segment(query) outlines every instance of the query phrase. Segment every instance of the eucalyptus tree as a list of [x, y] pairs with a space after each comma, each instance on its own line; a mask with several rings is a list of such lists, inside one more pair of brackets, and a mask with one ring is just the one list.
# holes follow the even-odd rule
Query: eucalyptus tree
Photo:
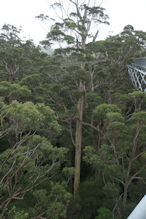
[[[0, 201], [0, 217], [8, 216], [9, 211], [12, 211], [11, 215], [15, 214], [21, 207], [21, 203], [24, 203], [27, 209], [28, 217], [42, 215], [50, 216], [52, 219], [54, 214], [57, 219], [59, 214], [65, 216], [68, 203], [72, 195], [66, 192], [65, 185], [62, 183], [54, 184], [53, 180], [56, 176], [56, 171], [58, 171], [62, 162], [64, 162], [67, 149], [54, 147], [51, 142], [56, 133], [59, 133], [61, 128], [53, 111], [50, 107], [43, 104], [34, 104], [31, 102], [20, 103], [17, 101], [13, 101], [9, 104], [5, 104], [1, 101], [1, 109], [0, 118], [1, 122], [0, 131], [0, 137], [8, 136], [12, 134], [15, 136], [15, 143], [12, 147], [8, 147], [1, 151], [0, 158]], [[29, 209], [27, 204], [28, 200], [24, 198], [31, 194], [34, 200], [38, 200], [39, 194], [37, 191], [39, 189], [45, 200], [50, 198], [50, 206], [47, 201], [44, 206], [42, 198], [38, 204], [40, 206], [39, 210], [32, 202], [29, 207], [34, 206], [33, 214]], [[43, 135], [42, 130], [45, 124], [47, 131], [47, 138]], [[60, 196], [56, 196], [53, 190], [57, 187], [60, 191]], [[50, 190], [47, 190], [45, 183], [49, 186]], [[17, 206], [19, 207], [13, 211], [13, 207]], [[59, 206], [55, 206], [55, 203]]]
[[[92, 1], [88, 0], [84, 1], [80, 0], [69, 0], [67, 1], [58, 1], [52, 4], [52, 8], [54, 9], [54, 13], [58, 15], [58, 17], [54, 19], [54, 23], [51, 27], [46, 40], [42, 42], [45, 45], [50, 45], [53, 43], [58, 43], [60, 47], [56, 52], [61, 52], [59, 53], [63, 55], [67, 55], [68, 59], [68, 65], [73, 66], [77, 65], [78, 71], [80, 76], [76, 82], [77, 89], [80, 95], [76, 103], [76, 111], [77, 109], [76, 118], [75, 143], [75, 169], [74, 190], [74, 194], [76, 194], [78, 190], [80, 181], [80, 171], [81, 159], [82, 137], [82, 127], [84, 104], [84, 96], [86, 88], [86, 84], [85, 75], [87, 74], [86, 67], [87, 59], [86, 48], [86, 44], [90, 42], [95, 42], [98, 36], [99, 30], [99, 25], [104, 24], [108, 24], [108, 17], [105, 13], [105, 9], [99, 6], [100, 2], [96, 1], [98, 0]], [[46, 19], [46, 16], [41, 15], [37, 17]], [[71, 62], [75, 56], [77, 62]], [[66, 65], [61, 65], [64, 67]], [[68, 71], [70, 69], [65, 69]]]
[[[117, 217], [121, 219], [126, 217], [130, 213], [132, 202], [137, 201], [137, 197], [141, 198], [141, 196], [138, 192], [138, 188], [135, 187], [141, 184], [141, 188], [144, 188], [146, 174], [144, 165], [145, 159], [145, 145], [146, 113], [143, 109], [143, 106], [145, 106], [146, 100], [145, 94], [137, 91], [129, 94], [125, 95], [131, 102], [131, 103], [136, 101], [135, 110], [131, 116], [127, 118], [125, 114], [122, 115], [121, 109], [117, 105], [111, 104], [102, 104], [96, 107], [94, 111], [94, 114], [96, 118], [96, 123], [98, 123], [98, 129], [95, 123], [94, 125], [97, 130], [100, 130], [100, 134], [101, 144], [98, 150], [92, 146], [87, 146], [85, 149], [85, 155], [84, 160], [88, 163], [96, 170], [96, 168], [101, 171], [103, 179], [103, 190], [107, 198], [113, 199], [113, 205], [109, 206], [113, 212], [113, 217]], [[144, 189], [140, 192], [144, 194]], [[140, 102], [144, 102], [141, 106]], [[133, 191], [134, 188], [137, 191]], [[138, 194], [135, 197], [134, 194]]]
[[19, 80], [19, 78], [18, 74], [20, 71], [20, 62], [22, 65], [22, 60], [24, 61], [23, 55], [24, 51], [22, 45], [22, 39], [21, 41], [19, 34], [20, 36], [21, 29], [18, 29], [12, 25], [4, 25], [1, 30], [0, 39], [0, 54], [1, 62], [2, 72], [1, 76], [3, 76], [2, 80], [7, 80], [12, 82], [18, 80]]

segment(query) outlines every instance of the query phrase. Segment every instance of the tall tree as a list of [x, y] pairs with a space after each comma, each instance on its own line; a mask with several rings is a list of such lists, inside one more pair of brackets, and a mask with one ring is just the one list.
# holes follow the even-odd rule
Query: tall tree
[[[122, 116], [120, 108], [116, 105], [112, 104], [102, 104], [96, 107], [94, 112], [97, 117], [98, 122], [100, 131], [104, 133], [104, 141], [99, 150], [97, 150], [90, 146], [86, 147], [85, 152], [85, 160], [91, 164], [94, 168], [98, 168], [102, 171], [104, 185], [104, 189], [106, 193], [106, 197], [112, 196], [113, 202], [113, 216], [118, 216], [118, 218], [122, 219], [128, 216], [130, 206], [129, 203], [129, 199], [131, 199], [131, 195], [129, 191], [134, 184], [139, 184], [139, 180], [141, 182], [141, 186], [144, 186], [145, 170], [144, 163], [145, 157], [144, 159], [145, 149], [144, 143], [145, 135], [145, 125], [146, 113], [141, 108], [137, 109], [139, 104], [136, 104], [136, 108], [135, 111], [131, 117], [127, 119]], [[145, 95], [141, 92], [134, 92], [128, 94], [129, 97], [133, 102], [135, 98], [138, 102], [145, 101]]]
[[[46, 46], [48, 40], [48, 44], [55, 42], [59, 42], [60, 46], [59, 53], [69, 55], [76, 54], [77, 60], [77, 64], [81, 70], [79, 71], [83, 75], [87, 73], [86, 68], [87, 57], [86, 52], [86, 44], [91, 41], [95, 42], [97, 38], [99, 30], [99, 24], [108, 24], [108, 16], [104, 12], [105, 9], [99, 6], [99, 1], [92, 1], [88, 0], [84, 1], [73, 0], [69, 0], [65, 3], [72, 9], [70, 10], [65, 8], [62, 1], [55, 2], [52, 6], [55, 11], [59, 16], [59, 21], [54, 23], [51, 27], [50, 31], [47, 35], [47, 40], [43, 42]], [[81, 160], [82, 138], [82, 127], [84, 104], [84, 96], [86, 84], [84, 79], [81, 78], [76, 82], [78, 91], [80, 93], [80, 97], [78, 99], [76, 107], [77, 111], [76, 116], [75, 144], [75, 168], [74, 189], [74, 194], [76, 194], [78, 190], [80, 181], [80, 170]]]

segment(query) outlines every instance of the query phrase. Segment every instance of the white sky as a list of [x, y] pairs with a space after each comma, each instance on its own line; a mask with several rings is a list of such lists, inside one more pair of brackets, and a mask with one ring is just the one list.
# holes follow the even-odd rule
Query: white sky
[[[23, 35], [30, 39], [33, 39], [36, 44], [41, 40], [44, 40], [47, 33], [49, 29], [46, 23], [44, 24], [34, 17], [42, 13], [49, 15], [49, 0], [0, 0], [0, 28], [4, 24], [11, 24], [17, 27], [22, 26], [23, 31]], [[100, 35], [99, 38], [101, 39], [105, 37], [110, 34], [116, 34], [122, 31], [123, 27], [128, 24], [133, 25], [136, 30], [141, 30], [146, 31], [146, 0], [103, 0], [102, 7], [106, 7], [106, 12], [110, 18], [110, 26], [106, 26], [101, 27]]]

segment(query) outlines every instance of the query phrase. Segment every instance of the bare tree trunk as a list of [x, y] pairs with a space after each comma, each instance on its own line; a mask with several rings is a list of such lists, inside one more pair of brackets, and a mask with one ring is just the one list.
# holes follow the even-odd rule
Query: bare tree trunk
[[[85, 97], [81, 96], [78, 101], [77, 108], [78, 112], [77, 113], [78, 117], [76, 122], [76, 126], [75, 141], [75, 170], [74, 187], [74, 195], [76, 194], [79, 188], [80, 180], [80, 173], [81, 159], [81, 155], [82, 139], [82, 128], [83, 112], [84, 98]], [[82, 92], [84, 91], [84, 85], [82, 81], [80, 81], [79, 87], [79, 91]]]
[[125, 210], [127, 200], [128, 188], [128, 182], [126, 182], [124, 186], [124, 190], [123, 201], [123, 209]]

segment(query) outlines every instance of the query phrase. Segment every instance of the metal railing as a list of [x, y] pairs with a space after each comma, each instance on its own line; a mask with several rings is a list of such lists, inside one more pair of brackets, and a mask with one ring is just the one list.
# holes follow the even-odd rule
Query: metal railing
[[146, 58], [142, 58], [140, 59], [136, 59], [134, 64], [128, 65], [128, 71], [133, 85], [136, 89], [141, 91], [146, 92]]

